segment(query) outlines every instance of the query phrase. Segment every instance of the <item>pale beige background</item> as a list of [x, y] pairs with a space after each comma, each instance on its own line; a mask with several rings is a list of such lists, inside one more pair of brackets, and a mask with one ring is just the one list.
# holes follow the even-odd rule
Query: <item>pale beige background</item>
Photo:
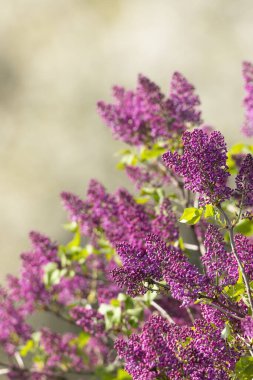
[[61, 208], [58, 195], [61, 190], [71, 190], [80, 194], [84, 193], [89, 177], [97, 177], [112, 190], [123, 182], [123, 174], [116, 174], [114, 153], [121, 145], [113, 141], [109, 132], [96, 114], [96, 100], [110, 98], [110, 88], [115, 83], [130, 87], [134, 86], [137, 74], [142, 72], [156, 81], [167, 91], [169, 79], [174, 70], [180, 70], [195, 84], [202, 99], [205, 120], [223, 131], [230, 145], [241, 139], [238, 131], [243, 119], [242, 98], [241, 61], [245, 59], [253, 60], [253, 0], [58, 0], [0, 0], [0, 209], [0, 277], [2, 281], [7, 272], [18, 273], [18, 254], [28, 247], [27, 233], [31, 229], [38, 229], [56, 239], [65, 238], [60, 226], [65, 220], [65, 215]]

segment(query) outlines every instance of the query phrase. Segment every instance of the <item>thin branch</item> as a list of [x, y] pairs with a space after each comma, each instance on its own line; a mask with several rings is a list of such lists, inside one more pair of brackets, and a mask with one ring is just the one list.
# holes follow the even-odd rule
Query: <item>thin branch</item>
[[248, 279], [242, 263], [238, 255], [235, 244], [234, 237], [234, 226], [232, 225], [230, 220], [226, 213], [219, 204], [217, 207], [223, 216], [226, 222], [229, 234], [230, 242], [233, 254], [237, 262], [238, 266], [240, 270], [241, 271], [249, 301], [251, 310], [252, 313], [253, 311], [253, 301], [251, 293], [251, 291]]
[[151, 304], [157, 311], [159, 311], [160, 314], [172, 324], [175, 324], [174, 320], [171, 317], [161, 306], [154, 301], [152, 301]]
[[20, 352], [15, 352], [14, 356], [19, 367], [19, 368], [23, 369], [25, 366], [22, 358], [20, 354], [18, 353]]
[[223, 312], [224, 313], [228, 314], [232, 317], [241, 320], [244, 318], [244, 315], [241, 313], [232, 309], [228, 306], [224, 305], [216, 298], [211, 297], [203, 294], [199, 294], [198, 298], [203, 298], [212, 301], [212, 303], [208, 304], [208, 305], [217, 309]]
[[242, 320], [243, 318], [241, 317], [236, 316], [238, 315], [233, 314], [227, 310], [222, 307], [221, 307], [218, 305], [214, 304], [210, 304], [210, 306], [220, 311], [224, 314], [229, 315], [229, 316], [234, 318], [238, 320]]
[[6, 363], [0, 361], [0, 366], [4, 367], [6, 367], [1, 370], [0, 368], [0, 375], [2, 374], [6, 374], [11, 371], [14, 371], [18, 373], [25, 373], [30, 375], [34, 374], [38, 374], [47, 376], [48, 379], [67, 380], [66, 375], [90, 375], [88, 376], [94, 375], [94, 373], [89, 371], [76, 371], [72, 370], [52, 372], [40, 371], [33, 370], [26, 367], [22, 368], [17, 367], [13, 365], [10, 365]]
[[59, 309], [56, 309], [51, 306], [52, 307], [44, 305], [43, 304], [42, 310], [44, 311], [53, 313], [54, 315], [68, 323], [77, 327], [78, 327], [74, 321], [69, 317], [66, 316], [61, 313]]
[[195, 319], [191, 310], [190, 307], [186, 307], [186, 310], [190, 319], [193, 324], [194, 324], [195, 320]]
[[167, 291], [170, 292], [170, 288], [166, 285], [158, 282], [152, 279], [151, 278], [150, 284], [154, 284], [158, 286], [159, 287], [161, 287]]

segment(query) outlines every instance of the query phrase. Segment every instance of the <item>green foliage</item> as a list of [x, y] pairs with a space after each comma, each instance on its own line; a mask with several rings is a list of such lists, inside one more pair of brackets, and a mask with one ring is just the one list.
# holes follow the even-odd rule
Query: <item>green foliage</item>
[[120, 324], [122, 319], [122, 311], [120, 306], [118, 306], [111, 304], [101, 304], [99, 308], [99, 312], [104, 315], [105, 323], [105, 327], [107, 331], [113, 329], [111, 328], [115, 328], [119, 327]]
[[31, 339], [27, 340], [27, 342], [23, 345], [20, 347], [19, 352], [22, 357], [25, 357], [30, 353], [34, 352], [34, 350], [38, 349], [41, 335], [40, 332], [34, 332], [31, 337]]
[[129, 380], [133, 378], [123, 369], [119, 369], [117, 372], [117, 374], [115, 378], [112, 380]]
[[238, 143], [238, 144], [233, 145], [228, 152], [227, 165], [231, 174], [235, 174], [237, 173], [237, 169], [236, 164], [233, 158], [234, 155], [243, 154], [249, 154], [247, 153], [253, 154], [253, 145], [247, 145], [242, 143]]
[[60, 281], [62, 277], [64, 277], [67, 273], [67, 269], [60, 269], [58, 268], [58, 264], [54, 262], [53, 262], [46, 264], [44, 267], [44, 273], [43, 278], [44, 284], [48, 287], [58, 284], [59, 284]]
[[85, 331], [81, 331], [77, 337], [72, 340], [72, 344], [75, 345], [81, 350], [87, 345], [90, 339], [90, 335], [86, 332]]
[[223, 290], [233, 301], [238, 302], [240, 301], [245, 293], [245, 286], [242, 275], [241, 271], [239, 269], [239, 276], [237, 281], [235, 285], [229, 285], [225, 287], [224, 288]]
[[230, 326], [228, 322], [227, 323], [226, 321], [225, 326], [221, 333], [222, 338], [227, 341], [231, 341], [232, 337], [232, 331]]
[[204, 217], [207, 218], [211, 218], [215, 216], [215, 210], [213, 205], [212, 204], [208, 204], [205, 206], [205, 210]]
[[158, 142], [151, 147], [153, 148], [148, 148], [144, 146], [141, 149], [139, 156], [139, 160], [142, 162], [153, 160], [158, 158], [168, 150], [166, 149], [168, 148], [164, 147], [164, 142], [160, 143]]
[[126, 169], [125, 168], [125, 166], [135, 166], [138, 162], [138, 158], [137, 154], [133, 152], [129, 149], [126, 149], [122, 150], [117, 154], [121, 156], [121, 158], [117, 165], [117, 169], [122, 170]]
[[30, 339], [25, 343], [26, 344], [21, 347], [19, 352], [22, 357], [26, 357], [28, 354], [28, 353], [32, 351], [34, 347], [34, 341], [31, 339]]
[[236, 376], [236, 380], [252, 380], [253, 374], [253, 357], [251, 356], [243, 356], [245, 357], [241, 357], [240, 359], [236, 364], [235, 372]]
[[[136, 203], [145, 203], [146, 203], [146, 201], [150, 200], [150, 199], [154, 201], [155, 203], [160, 204], [163, 202], [165, 196], [164, 192], [162, 188], [149, 187], [145, 187], [141, 189], [140, 193], [141, 197], [137, 198], [140, 201]], [[143, 197], [145, 200], [144, 202], [142, 202], [142, 201]]]
[[235, 233], [240, 233], [247, 236], [251, 236], [253, 233], [253, 220], [245, 219], [244, 219], [236, 225], [235, 230], [234, 228]]
[[186, 208], [183, 213], [179, 220], [181, 223], [185, 223], [190, 225], [194, 225], [195, 224], [199, 221], [201, 217], [203, 212], [203, 208], [199, 208], [191, 207], [190, 208]]

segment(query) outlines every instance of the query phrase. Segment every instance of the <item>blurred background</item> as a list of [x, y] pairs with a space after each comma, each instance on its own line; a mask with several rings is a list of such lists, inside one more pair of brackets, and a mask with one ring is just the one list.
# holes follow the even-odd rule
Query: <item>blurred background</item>
[[60, 226], [67, 220], [58, 196], [62, 190], [70, 190], [80, 195], [84, 195], [88, 181], [92, 177], [99, 179], [111, 190], [127, 182], [123, 174], [116, 171], [114, 153], [121, 148], [121, 143], [113, 141], [110, 131], [103, 125], [96, 112], [96, 102], [101, 99], [109, 100], [111, 85], [118, 84], [134, 88], [138, 73], [143, 73], [159, 84], [166, 93], [172, 72], [179, 69], [195, 86], [201, 98], [204, 120], [224, 133], [229, 145], [241, 141], [240, 128], [243, 118], [241, 64], [242, 60], [253, 60], [253, 26], [252, 17], [253, 5], [251, 0], [191, 0], [7, 0], [0, 0], [0, 180], [0, 243], [1, 247], [0, 264], [0, 281], [4, 281], [6, 273], [18, 274], [19, 254], [29, 247], [27, 235], [31, 229], [39, 230], [56, 240], [64, 239], [65, 233]]

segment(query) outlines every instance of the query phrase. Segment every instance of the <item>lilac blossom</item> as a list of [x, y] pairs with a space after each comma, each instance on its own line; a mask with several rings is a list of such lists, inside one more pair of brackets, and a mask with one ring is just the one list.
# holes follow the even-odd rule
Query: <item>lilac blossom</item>
[[160, 237], [160, 238], [168, 242], [172, 242], [177, 240], [179, 237], [179, 229], [177, 223], [177, 217], [175, 213], [173, 212], [171, 202], [167, 199], [165, 199], [162, 203], [160, 207], [160, 211], [158, 215], [156, 216], [152, 222], [152, 230], [153, 234], [161, 236]]
[[244, 99], [245, 115], [245, 119], [244, 123], [242, 127], [242, 131], [245, 136], [249, 137], [253, 136], [253, 67], [252, 63], [248, 62], [244, 62], [243, 65], [243, 73], [244, 83], [246, 94], [245, 98]]
[[247, 337], [251, 339], [253, 338], [253, 318], [250, 316], [246, 316], [241, 322], [241, 328], [243, 332], [243, 334]]
[[52, 332], [49, 329], [43, 328], [40, 333], [41, 334], [40, 343], [41, 347], [45, 354], [46, 358], [45, 365], [45, 369], [50, 370], [61, 369], [63, 365], [66, 371], [70, 368], [74, 368], [77, 372], [85, 369], [84, 359], [84, 355], [80, 355], [78, 351], [78, 347], [73, 343], [76, 337], [73, 333], [66, 333], [62, 335]]
[[120, 267], [113, 269], [112, 274], [114, 280], [117, 284], [119, 286], [126, 289], [129, 295], [133, 296], [137, 296], [139, 294], [144, 294], [147, 290], [143, 283], [152, 279], [157, 280], [161, 279], [161, 271], [159, 265], [159, 263], [154, 260], [151, 261], [146, 252], [145, 249], [136, 249], [128, 243], [121, 243], [117, 245], [117, 252], [121, 258], [122, 264]]
[[[218, 281], [218, 285], [223, 285], [235, 284], [238, 279], [239, 274], [237, 262], [233, 254], [225, 249], [224, 239], [216, 226], [209, 225], [204, 242], [206, 251], [202, 259], [206, 269], [207, 274], [214, 282]], [[234, 239], [235, 241], [235, 246], [238, 256], [243, 264], [244, 269], [250, 280], [253, 280], [253, 264], [252, 260], [253, 252], [253, 244], [245, 235], [237, 234]]]
[[163, 278], [169, 286], [172, 296], [176, 299], [181, 301], [183, 305], [188, 305], [194, 302], [200, 292], [210, 291], [209, 281], [207, 277], [201, 274], [197, 268], [189, 262], [187, 258], [180, 249], [172, 246], [168, 246], [158, 237], [153, 235], [147, 239], [146, 246], [149, 258], [155, 263], [159, 263], [162, 273]]
[[152, 141], [158, 138], [163, 138], [167, 139], [185, 130], [187, 123], [200, 124], [200, 112], [198, 111], [199, 99], [194, 92], [194, 88], [180, 73], [175, 73], [172, 77], [170, 98], [166, 99], [158, 86], [142, 75], [139, 76], [136, 91], [126, 91], [124, 88], [115, 86], [113, 89], [113, 95], [115, 99], [115, 104], [107, 104], [102, 101], [98, 103], [98, 111], [105, 122], [112, 130], [116, 138], [120, 139], [129, 144], [136, 145], [148, 144]]
[[116, 197], [118, 201], [118, 212], [120, 223], [123, 227], [124, 235], [122, 235], [121, 241], [126, 239], [122, 237], [127, 235], [129, 243], [134, 245], [136, 247], [142, 247], [146, 235], [151, 232], [151, 224], [147, 213], [144, 205], [137, 204], [131, 194], [127, 190], [123, 189], [119, 189], [116, 194]]
[[228, 269], [230, 265], [231, 258], [231, 254], [227, 252], [224, 241], [223, 237], [216, 226], [212, 225], [209, 225], [205, 237], [204, 245], [205, 247], [205, 253], [202, 257], [202, 261], [205, 267], [208, 277], [213, 280], [216, 285], [227, 285], [231, 282], [231, 278], [228, 277]]
[[118, 352], [119, 356], [125, 360], [125, 368], [132, 376], [134, 380], [155, 380], [159, 375], [163, 375], [172, 379], [180, 379], [173, 376], [181, 373], [181, 365], [173, 349], [173, 341], [174, 339], [172, 326], [170, 326], [163, 318], [154, 315], [145, 325], [140, 335], [134, 334], [126, 341], [123, 339], [118, 339], [115, 345]]
[[0, 343], [4, 350], [8, 355], [12, 356], [18, 348], [19, 345], [24, 343], [28, 339], [29, 339], [32, 331], [30, 326], [26, 323], [22, 311], [17, 307], [15, 307], [15, 303], [11, 295], [7, 293], [4, 289], [0, 288]]
[[208, 278], [201, 274], [196, 267], [191, 264], [181, 250], [172, 246], [167, 246], [157, 235], [150, 235], [146, 240], [145, 249], [135, 250], [130, 244], [122, 243], [117, 246], [117, 251], [122, 261], [122, 266], [113, 270], [113, 278], [119, 286], [126, 288], [128, 293], [132, 296], [146, 293], [146, 288], [144, 282], [152, 284], [152, 280], [158, 281], [163, 278], [169, 286], [172, 296], [176, 299], [181, 301], [183, 305], [187, 305], [193, 303], [200, 291], [209, 291], [209, 282]]
[[120, 289], [117, 285], [112, 283], [108, 283], [108, 284], [100, 286], [97, 290], [97, 296], [99, 304], [104, 303], [109, 304], [112, 299], [116, 299], [120, 291]]
[[[104, 232], [105, 236], [113, 246], [119, 242], [124, 241], [127, 237], [130, 243], [138, 247], [143, 246], [144, 238], [146, 234], [151, 232], [151, 222], [147, 213], [144, 205], [140, 205], [136, 203], [132, 195], [126, 189], [120, 189], [113, 195], [107, 193], [104, 187], [96, 181], [92, 180], [90, 183], [87, 195], [87, 200], [82, 203], [86, 204], [84, 209], [81, 205], [79, 210], [72, 207], [72, 199], [76, 199], [74, 195], [68, 195], [70, 202], [66, 201], [65, 193], [63, 193], [64, 205], [70, 213], [72, 220], [78, 220], [81, 226], [82, 231], [85, 235], [92, 236], [93, 241], [95, 240], [96, 232], [93, 236], [94, 229], [98, 231], [98, 238], [100, 230]], [[85, 211], [88, 204], [89, 214]], [[89, 233], [91, 229], [93, 232]]]
[[[235, 244], [238, 255], [242, 262], [244, 267], [245, 272], [248, 277], [252, 282], [253, 279], [253, 259], [252, 261], [253, 253], [253, 242], [245, 236], [238, 233], [235, 237]], [[231, 269], [230, 271], [231, 275], [238, 277], [237, 273], [236, 273], [235, 269], [233, 271], [233, 266], [231, 262]], [[235, 264], [234, 267], [235, 268]]]
[[[170, 88], [170, 100], [172, 103], [173, 117], [178, 125], [186, 123], [190, 123], [194, 125], [198, 125], [201, 124], [201, 113], [199, 110], [200, 101], [199, 97], [195, 94], [195, 90], [194, 86], [190, 84], [182, 74], [178, 72], [175, 72], [172, 77]], [[184, 130], [184, 128], [181, 129]]]
[[142, 168], [138, 166], [133, 166], [127, 165], [125, 169], [126, 169], [126, 173], [131, 181], [133, 182], [138, 190], [142, 188], [145, 184], [150, 183], [150, 182], [152, 179], [152, 178], [149, 172], [143, 168]]
[[82, 299], [87, 297], [90, 286], [90, 281], [83, 275], [77, 273], [72, 277], [62, 277], [59, 283], [53, 286], [53, 292], [57, 301], [59, 305], [67, 306], [70, 305], [78, 299]]
[[253, 205], [253, 157], [251, 154], [247, 154], [243, 160], [238, 174], [235, 179], [236, 185], [235, 193], [237, 199], [238, 197], [240, 201], [240, 207], [252, 207]]
[[194, 324], [194, 329], [190, 330], [188, 339], [189, 343], [184, 346], [180, 351], [180, 356], [184, 363], [184, 372], [192, 379], [201, 380], [199, 379], [214, 380], [218, 380], [222, 379], [227, 380], [231, 378], [231, 374], [239, 357], [235, 350], [231, 349], [222, 338], [220, 333], [220, 329], [218, 329], [213, 325], [211, 325], [203, 320], [197, 320]]
[[64, 207], [68, 212], [72, 221], [79, 223], [83, 234], [86, 236], [90, 236], [92, 240], [95, 240], [96, 235], [94, 232], [98, 226], [98, 222], [93, 215], [92, 210], [92, 206], [88, 202], [82, 201], [79, 197], [72, 193], [68, 192], [61, 192], [61, 198], [63, 202]]
[[104, 325], [104, 318], [102, 314], [91, 308], [80, 306], [75, 306], [77, 307], [72, 308], [70, 312], [71, 317], [73, 318], [77, 325], [78, 326], [82, 327], [84, 331], [89, 333], [93, 336], [99, 336], [104, 333], [105, 326]]
[[226, 343], [221, 337], [219, 330], [203, 321], [199, 320], [196, 321], [193, 328], [171, 325], [162, 317], [153, 315], [143, 328], [141, 334], [132, 334], [128, 340], [126, 341], [121, 338], [116, 342], [115, 346], [120, 357], [124, 358], [126, 369], [132, 376], [134, 380], [153, 380], [162, 377], [174, 380], [190, 379], [199, 380], [221, 380], [219, 379], [229, 380], [231, 374], [238, 358], [238, 356], [234, 350], [229, 348]]
[[50, 291], [47, 290], [43, 281], [44, 269], [45, 265], [51, 262], [58, 262], [59, 260], [57, 256], [58, 248], [56, 244], [51, 242], [49, 238], [36, 232], [31, 232], [30, 237], [33, 248], [30, 252], [24, 253], [21, 255], [22, 263], [20, 278], [9, 277], [9, 286], [13, 300], [22, 303], [21, 308], [24, 314], [28, 314], [34, 310], [37, 304], [41, 305], [47, 305], [50, 301]]
[[195, 129], [193, 132], [185, 132], [182, 139], [184, 148], [182, 156], [177, 152], [168, 152], [163, 155], [164, 163], [170, 168], [174, 170], [176, 174], [183, 177], [185, 188], [199, 194], [199, 200], [202, 205], [210, 203], [217, 204], [229, 198], [231, 194], [231, 190], [227, 185], [227, 180], [230, 174], [226, 165], [227, 153], [227, 149], [223, 137], [220, 132], [214, 131], [209, 135], [202, 130]]

